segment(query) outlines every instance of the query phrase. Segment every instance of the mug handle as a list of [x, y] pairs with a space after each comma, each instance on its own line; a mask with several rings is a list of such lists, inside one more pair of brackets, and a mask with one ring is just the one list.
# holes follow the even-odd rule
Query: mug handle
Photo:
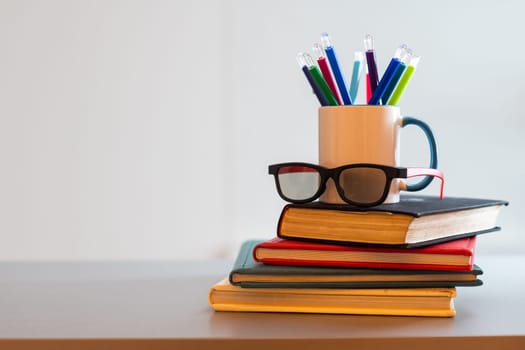
[[[430, 154], [430, 168], [437, 169], [438, 164], [437, 155], [437, 146], [432, 130], [428, 124], [414, 117], [404, 116], [402, 119], [402, 126], [403, 128], [408, 125], [415, 125], [419, 127], [424, 133], [426, 137], [429, 144]], [[419, 191], [425, 188], [432, 182], [433, 178], [432, 176], [427, 176], [417, 183], [413, 184], [406, 184], [406, 191]]]

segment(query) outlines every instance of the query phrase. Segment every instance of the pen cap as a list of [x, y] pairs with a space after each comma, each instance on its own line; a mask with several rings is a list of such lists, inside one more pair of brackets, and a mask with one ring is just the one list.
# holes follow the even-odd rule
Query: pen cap
[[374, 50], [373, 38], [372, 35], [368, 34], [366, 34], [364, 40], [364, 46], [366, 51], [370, 51]]
[[304, 61], [309, 68], [315, 66], [314, 60], [313, 59], [311, 55], [307, 53], [303, 53], [303, 57]]
[[324, 50], [319, 43], [314, 43], [313, 48], [313, 52], [316, 58], [318, 59], [325, 58]]
[[409, 50], [406, 44], [401, 44], [396, 50], [394, 54], [394, 57], [398, 59], [402, 60], [402, 58], [408, 54]]
[[307, 66], [306, 61], [304, 57], [304, 53], [303, 52], [299, 52], [296, 56], [296, 59], [300, 67], [302, 67]]
[[413, 54], [411, 50], [407, 48], [402, 54], [400, 58], [399, 59], [404, 65], [408, 65], [410, 61], [413, 56]]
[[323, 48], [331, 47], [330, 39], [328, 33], [324, 32], [321, 35], [321, 44]]
[[364, 60], [364, 56], [363, 52], [359, 51], [356, 51], [354, 54], [354, 60], [356, 61], [363, 62]]
[[416, 68], [420, 60], [420, 56], [414, 55], [412, 55], [409, 60], [409, 66], [413, 66], [411, 67]]

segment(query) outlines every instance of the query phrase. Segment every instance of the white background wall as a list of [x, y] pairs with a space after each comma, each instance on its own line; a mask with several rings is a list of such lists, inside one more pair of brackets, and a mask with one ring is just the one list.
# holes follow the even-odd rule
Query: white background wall
[[[278, 198], [266, 165], [282, 161], [317, 161], [317, 103], [295, 61], [296, 52], [309, 51], [323, 30], [329, 32], [348, 78], [354, 51], [363, 49], [362, 40], [366, 32], [375, 36], [379, 71], [383, 71], [395, 48], [404, 41], [422, 57], [418, 70], [400, 103], [403, 114], [418, 116], [431, 124], [438, 140], [440, 169], [446, 174], [446, 195], [508, 199], [512, 204], [502, 211], [499, 222], [504, 230], [479, 238], [478, 253], [522, 253], [523, 239], [525, 116], [522, 106], [525, 95], [524, 3], [517, 1], [453, 1], [425, 2], [413, 0], [385, 1], [211, 1], [69, 1], [65, 0], [29, 1], [0, 0], [0, 259], [198, 259], [233, 256], [243, 239], [274, 237], [277, 218], [284, 203]], [[402, 135], [402, 165], [423, 165], [428, 162], [422, 136], [407, 128]], [[437, 193], [434, 186], [424, 193]]]

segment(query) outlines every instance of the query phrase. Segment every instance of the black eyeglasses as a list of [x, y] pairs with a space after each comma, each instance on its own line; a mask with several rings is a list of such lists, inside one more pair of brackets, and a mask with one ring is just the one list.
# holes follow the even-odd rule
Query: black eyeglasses
[[419, 176], [432, 176], [440, 178], [441, 184], [440, 197], [443, 198], [444, 176], [442, 172], [436, 169], [424, 168], [406, 168], [364, 163], [346, 165], [331, 169], [317, 165], [306, 163], [295, 162], [269, 165], [269, 174], [274, 175], [278, 193], [286, 201], [299, 204], [314, 201], [324, 193], [328, 179], [333, 178], [339, 196], [348, 204], [366, 207], [378, 205], [384, 202], [388, 194], [392, 180], [396, 178], [409, 178]]

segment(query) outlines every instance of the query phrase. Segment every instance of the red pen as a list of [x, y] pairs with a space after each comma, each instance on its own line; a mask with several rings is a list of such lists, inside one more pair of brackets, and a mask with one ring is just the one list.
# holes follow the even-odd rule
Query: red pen
[[324, 78], [337, 100], [340, 106], [343, 104], [339, 92], [337, 88], [331, 71], [326, 58], [324, 54], [324, 50], [319, 43], [315, 43], [313, 46], [313, 50], [314, 54], [317, 58], [317, 62]]
[[366, 103], [368, 104], [372, 96], [372, 91], [370, 81], [370, 77], [368, 71], [368, 69], [365, 65], [366, 73]]

